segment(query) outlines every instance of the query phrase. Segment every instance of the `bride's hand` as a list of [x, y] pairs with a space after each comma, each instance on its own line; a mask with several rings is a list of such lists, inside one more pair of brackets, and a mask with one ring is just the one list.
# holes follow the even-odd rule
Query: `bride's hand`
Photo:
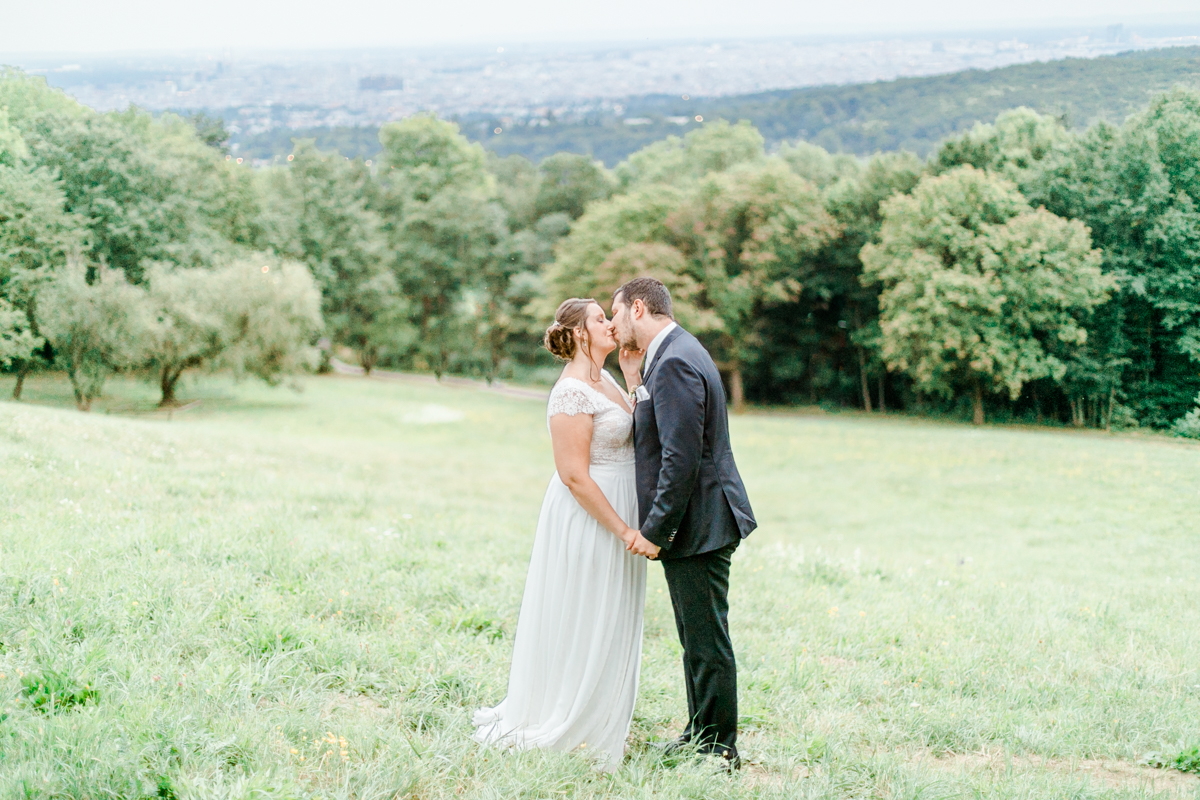
[[637, 529], [627, 527], [619, 536], [619, 537], [625, 545], [628, 551], [641, 531]]
[[631, 376], [635, 377], [635, 384], [640, 382], [639, 372], [642, 360], [645, 354], [645, 350], [633, 350], [621, 349], [619, 353], [619, 366], [628, 383]]

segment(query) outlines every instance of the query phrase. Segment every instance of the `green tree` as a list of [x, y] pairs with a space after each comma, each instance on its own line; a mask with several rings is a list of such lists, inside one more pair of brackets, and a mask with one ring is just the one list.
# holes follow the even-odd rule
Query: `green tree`
[[816, 186], [793, 173], [781, 159], [769, 159], [762, 162], [742, 164], [726, 172], [712, 173], [700, 182], [670, 224], [674, 238], [702, 292], [700, 307], [710, 310], [720, 324], [711, 337], [720, 363], [729, 375], [733, 408], [742, 411], [745, 401], [743, 369], [760, 358], [763, 344], [762, 316], [765, 309], [778, 304], [794, 303], [804, 289], [804, 282], [812, 273], [812, 259], [837, 233], [837, 224], [824, 208]]
[[499, 376], [510, 358], [529, 364], [536, 363], [543, 358], [540, 335], [546, 324], [541, 310], [546, 302], [545, 266], [553, 260], [555, 247], [570, 230], [571, 220], [566, 213], [553, 213], [542, 217], [528, 227], [508, 233], [497, 244], [495, 258], [486, 263], [476, 287], [478, 315], [477, 337], [483, 348], [481, 356], [484, 374], [490, 381]]
[[77, 406], [82, 411], [90, 410], [92, 402], [101, 395], [105, 381], [111, 372], [136, 366], [140, 360], [146, 329], [145, 290], [130, 284], [120, 270], [93, 267], [73, 258], [66, 266], [58, 270], [39, 294], [38, 315], [41, 333], [53, 344], [57, 361], [66, 372], [73, 387]]
[[600, 301], [619, 284], [608, 285], [605, 281], [612, 275], [600, 269], [615, 251], [633, 243], [671, 243], [675, 237], [667, 219], [682, 205], [685, 195], [678, 188], [662, 185], [650, 185], [603, 201], [593, 203], [572, 227], [570, 233], [559, 246], [555, 260], [546, 269], [547, 294], [544, 306], [538, 310], [540, 318], [548, 318], [561, 300], [571, 296], [596, 296]]
[[[863, 284], [862, 246], [877, 239], [882, 221], [881, 204], [893, 195], [911, 192], [924, 172], [924, 165], [910, 153], [877, 154], [863, 164], [838, 166], [840, 157], [826, 155], [823, 160], [811, 145], [804, 162], [788, 161], [793, 170], [802, 167], [826, 182], [822, 195], [825, 208], [837, 223], [838, 233], [824, 245], [804, 279], [804, 291], [799, 303], [768, 312], [770, 350], [766, 359], [777, 376], [787, 375], [790, 364], [806, 354], [811, 398], [819, 390], [828, 397], [844, 383], [848, 392], [856, 385], [865, 411], [886, 407], [886, 371], [878, 354], [878, 286]], [[871, 403], [871, 377], [877, 380], [877, 403]]]
[[323, 315], [332, 341], [354, 348], [367, 375], [381, 358], [398, 359], [415, 344], [415, 332], [408, 318], [409, 309], [389, 264], [383, 219], [371, 206], [376, 190], [369, 170], [361, 160], [350, 161], [335, 153], [320, 153], [312, 140], [297, 140], [290, 164], [262, 171], [264, 243], [283, 256], [302, 261], [311, 269], [321, 290]]
[[656, 184], [669, 185], [685, 185], [710, 173], [728, 170], [737, 165], [762, 160], [765, 156], [763, 136], [745, 119], [733, 126], [724, 120], [717, 120], [689, 132], [683, 138], [672, 136], [654, 143], [634, 153], [616, 167], [616, 175], [621, 189], [626, 191], [634, 187]]
[[803, 141], [785, 142], [780, 146], [778, 154], [796, 174], [810, 181], [820, 189], [824, 190], [842, 179], [852, 179], [858, 176], [863, 168], [862, 162], [853, 156], [846, 154], [831, 154], [820, 146]]
[[1048, 163], [1028, 190], [1032, 200], [1061, 215], [1080, 219], [1090, 227], [1095, 242], [1104, 250], [1104, 270], [1119, 281], [1118, 307], [1107, 315], [1106, 350], [1095, 355], [1099, 370], [1092, 378], [1098, 385], [1121, 378], [1125, 400], [1142, 423], [1164, 428], [1189, 409], [1200, 384], [1197, 375], [1200, 347], [1200, 254], [1200, 176], [1195, 165], [1200, 162], [1200, 92], [1179, 88], [1155, 97], [1146, 111], [1130, 117], [1122, 128], [1099, 124]]
[[864, 279], [881, 283], [881, 353], [890, 368], [906, 372], [921, 391], [950, 397], [965, 391], [971, 392], [975, 424], [984, 423], [984, 391], [1005, 389], [1014, 400], [1028, 381], [1047, 376], [1061, 379], [1067, 367], [1060, 354], [1063, 345], [1081, 346], [1088, 336], [1081, 319], [1106, 300], [1113, 283], [1100, 271], [1100, 253], [1092, 249], [1087, 229], [1080, 222], [1064, 220], [1044, 210], [1033, 211], [1012, 183], [965, 165], [938, 177], [924, 177], [910, 196], [895, 196], [885, 202], [881, 242], [863, 247]]
[[34, 162], [53, 170], [60, 178], [67, 209], [76, 215], [87, 229], [91, 261], [123, 270], [131, 281], [138, 282], [151, 262], [163, 262], [186, 266], [211, 266], [254, 244], [258, 233], [253, 224], [258, 216], [249, 170], [240, 168], [200, 141], [193, 126], [170, 113], [158, 119], [137, 111], [99, 115], [88, 111], [81, 113], [45, 112], [19, 123]]
[[380, 132], [382, 149], [380, 178], [384, 191], [377, 205], [384, 222], [393, 259], [393, 269], [402, 290], [412, 303], [412, 318], [417, 327], [423, 364], [440, 376], [449, 371], [454, 355], [476, 347], [474, 328], [462, 305], [478, 276], [492, 267], [504, 229], [503, 210], [493, 202], [495, 183], [482, 148], [463, 137], [454, 124], [423, 115], [385, 126]]
[[590, 202], [610, 196], [615, 186], [615, 182], [603, 165], [585, 156], [569, 153], [558, 153], [543, 160], [539, 166], [540, 180], [534, 202], [534, 213], [538, 218], [557, 213], [565, 213], [573, 220], [580, 218]]
[[16, 368], [17, 376], [13, 397], [20, 399], [25, 377], [39, 360], [38, 353], [45, 344], [37, 325], [37, 294], [56, 268], [62, 266], [70, 255], [82, 251], [85, 243], [75, 219], [65, 211], [63, 196], [48, 169], [31, 165], [23, 139], [7, 122], [5, 113], [0, 108], [0, 366]]
[[236, 375], [253, 375], [273, 386], [284, 377], [312, 369], [318, 360], [316, 350], [311, 344], [324, 327], [320, 312], [321, 294], [306, 265], [258, 254], [235, 261], [219, 270], [215, 278], [230, 295], [239, 298], [225, 311], [229, 333], [229, 343], [216, 366], [230, 370]]
[[538, 167], [524, 156], [514, 155], [502, 158], [489, 150], [488, 157], [488, 168], [494, 177], [496, 186], [496, 199], [504, 210], [510, 231], [525, 230], [535, 224], [538, 218], [535, 207], [542, 180]]
[[993, 124], [977, 123], [970, 131], [943, 141], [931, 164], [935, 173], [942, 173], [963, 165], [970, 165], [1011, 180], [1023, 189], [1041, 170], [1043, 162], [1071, 145], [1071, 136], [1058, 119], [1022, 107], [1000, 113]]

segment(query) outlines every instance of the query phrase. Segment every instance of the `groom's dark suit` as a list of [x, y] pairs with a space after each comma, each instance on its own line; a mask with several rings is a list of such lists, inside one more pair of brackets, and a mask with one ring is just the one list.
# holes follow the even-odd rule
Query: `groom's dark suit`
[[757, 525], [731, 451], [725, 395], [718, 370], [708, 352], [691, 334], [677, 326], [664, 337], [651, 362], [644, 366], [643, 382], [650, 398], [638, 401], [633, 418], [641, 534], [659, 547], [681, 641], [689, 709], [689, 724], [682, 737], [699, 745], [702, 752], [715, 752], [728, 757], [736, 756], [737, 712], [736, 664], [727, 625], [729, 568], [734, 549]]

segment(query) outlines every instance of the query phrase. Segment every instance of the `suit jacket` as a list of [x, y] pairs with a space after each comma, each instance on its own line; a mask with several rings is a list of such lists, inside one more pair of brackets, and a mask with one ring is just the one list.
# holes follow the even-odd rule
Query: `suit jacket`
[[667, 335], [644, 372], [643, 382], [650, 399], [638, 401], [634, 413], [634, 436], [641, 535], [660, 547], [659, 560], [680, 558], [716, 550], [748, 536], [757, 526], [730, 447], [726, 400], [720, 376], [711, 356], [695, 337], [678, 326]]

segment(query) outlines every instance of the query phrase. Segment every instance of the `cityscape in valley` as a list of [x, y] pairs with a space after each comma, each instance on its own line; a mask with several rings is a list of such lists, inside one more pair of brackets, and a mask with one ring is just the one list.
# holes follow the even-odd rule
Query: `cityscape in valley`
[[45, 78], [89, 107], [104, 111], [135, 106], [153, 111], [205, 112], [222, 118], [235, 138], [275, 130], [375, 126], [426, 111], [450, 118], [484, 114], [514, 126], [539, 126], [576, 121], [594, 112], [621, 118], [626, 125], [648, 124], [648, 119], [624, 113], [627, 99], [656, 94], [713, 98], [811, 86], [865, 83], [1074, 57], [1093, 57], [1126, 51], [1200, 44], [1200, 30], [1166, 28], [1138, 30], [1115, 26], [1083, 30], [1009, 32], [863, 40], [746, 40], [555, 45], [511, 44], [420, 50], [269, 53], [212, 52], [187, 55], [76, 56], [57, 54], [0, 56], [0, 60]]

